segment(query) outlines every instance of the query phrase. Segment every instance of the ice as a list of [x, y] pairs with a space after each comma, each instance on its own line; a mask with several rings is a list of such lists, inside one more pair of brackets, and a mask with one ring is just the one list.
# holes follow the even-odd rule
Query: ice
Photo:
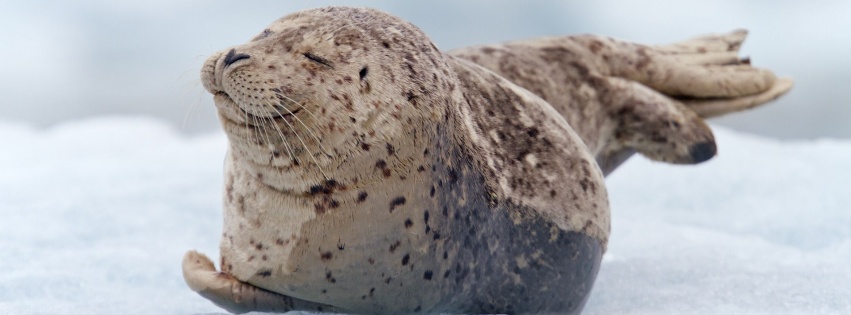
[[[633, 158], [607, 179], [612, 211], [612, 233], [607, 254], [584, 314], [851, 314], [851, 160], [851, 141], [780, 142], [715, 127], [720, 156], [700, 166], [674, 166], [650, 162], [640, 157]], [[159, 120], [127, 117], [106, 117], [68, 123], [43, 130], [9, 122], [0, 125], [0, 314], [203, 314], [224, 312], [190, 290], [183, 282], [180, 267], [181, 257], [187, 249], [197, 249], [215, 258], [221, 230], [221, 182], [226, 140], [222, 133], [188, 137]]]

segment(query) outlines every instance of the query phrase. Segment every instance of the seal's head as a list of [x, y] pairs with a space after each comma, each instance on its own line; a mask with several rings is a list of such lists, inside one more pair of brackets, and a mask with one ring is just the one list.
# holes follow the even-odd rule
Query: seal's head
[[284, 191], [303, 191], [325, 180], [348, 181], [367, 175], [358, 174], [359, 170], [371, 170], [373, 159], [353, 159], [362, 155], [393, 155], [395, 159], [386, 160], [389, 166], [421, 150], [435, 121], [444, 118], [447, 104], [460, 97], [453, 74], [441, 53], [418, 28], [407, 22], [376, 10], [337, 7], [310, 10], [287, 16], [275, 22], [246, 44], [226, 49], [210, 57], [202, 69], [202, 84], [214, 97], [220, 119], [230, 141], [230, 154], [244, 161], [268, 185]]

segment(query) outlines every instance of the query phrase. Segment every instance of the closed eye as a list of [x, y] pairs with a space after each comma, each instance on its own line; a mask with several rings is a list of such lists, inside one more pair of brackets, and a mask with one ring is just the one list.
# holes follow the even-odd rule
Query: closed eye
[[321, 57], [315, 55], [311, 53], [305, 53], [302, 55], [308, 59], [313, 62], [321, 64], [328, 67], [333, 68], [333, 66], [330, 61]]

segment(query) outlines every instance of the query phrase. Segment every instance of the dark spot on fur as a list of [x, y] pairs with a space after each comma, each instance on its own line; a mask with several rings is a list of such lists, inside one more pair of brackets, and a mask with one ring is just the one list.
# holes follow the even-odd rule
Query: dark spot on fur
[[435, 193], [435, 188], [432, 184], [430, 191], [430, 197], [434, 197]]
[[408, 264], [410, 259], [410, 258], [409, 254], [405, 254], [403, 257], [401, 262], [403, 266]]
[[417, 168], [418, 173], [419, 172], [421, 172], [425, 171], [425, 167], [421, 165]]
[[360, 80], [364, 80], [368, 74], [368, 67], [364, 66], [359, 72], [359, 76]]
[[412, 92], [414, 91], [409, 91], [405, 93], [405, 96], [408, 102], [412, 104], [412, 105], [416, 107], [418, 103], [417, 102], [417, 96]]
[[386, 148], [388, 155], [392, 155], [395, 154], [395, 147], [389, 143], [386, 143]]
[[271, 275], [271, 270], [261, 270], [256, 273], [257, 276], [264, 277], [270, 277]]
[[405, 228], [410, 228], [413, 224], [414, 223], [410, 220], [412, 219], [406, 219], [404, 223]]
[[367, 151], [371, 150], [370, 149], [370, 145], [366, 143], [361, 143], [361, 146], [362, 150]]
[[374, 265], [375, 263], [375, 262], [374, 258], [370, 257], [368, 258], [368, 262], [370, 265]]
[[251, 40], [254, 41], [259, 40], [267, 37], [274, 33], [269, 29], [265, 29], [261, 34], [257, 36], [253, 39]]
[[527, 131], [527, 135], [528, 133], [529, 137], [535, 138], [539, 133], [538, 129], [533, 127], [534, 128], [529, 128]]
[[284, 240], [280, 238], [276, 239], [276, 244], [280, 246], [283, 246], [284, 244]]
[[332, 194], [339, 185], [337, 181], [333, 179], [329, 179], [321, 183], [322, 184], [311, 186], [309, 192], [311, 195], [320, 194]]
[[451, 272], [451, 270], [446, 270], [443, 276], [444, 279], [449, 277], [449, 276]]
[[375, 165], [376, 169], [377, 168], [383, 169], [387, 167], [387, 165], [386, 161], [382, 160], [378, 160]]
[[419, 312], [421, 311], [421, 307], [419, 304], [414, 310], [414, 312]]
[[397, 240], [395, 243], [391, 244], [389, 249], [390, 253], [396, 252], [394, 251], [401, 245], [401, 241]]
[[324, 214], [326, 211], [327, 210], [324, 205], [317, 203], [313, 205], [315, 206], [315, 212], [318, 214]]
[[431, 270], [428, 270], [424, 272], [423, 280], [428, 280], [430, 281], [432, 279], [433, 273]]
[[458, 180], [458, 172], [454, 169], [450, 169], [448, 174], [449, 184], [452, 185], [456, 184]]
[[603, 43], [599, 42], [601, 41], [594, 40], [590, 43], [589, 48], [592, 53], [596, 54], [600, 52], [600, 51], [603, 47]]
[[401, 196], [394, 198], [390, 203], [389, 211], [392, 213], [395, 209], [397, 207], [406, 203], [406, 198], [402, 196]]
[[320, 257], [322, 261], [327, 261], [332, 259], [333, 258], [333, 254], [329, 251], [330, 252], [326, 252], [322, 253]]
[[357, 203], [359, 203], [363, 202], [367, 199], [368, 195], [367, 192], [363, 191], [360, 191], [357, 198]]

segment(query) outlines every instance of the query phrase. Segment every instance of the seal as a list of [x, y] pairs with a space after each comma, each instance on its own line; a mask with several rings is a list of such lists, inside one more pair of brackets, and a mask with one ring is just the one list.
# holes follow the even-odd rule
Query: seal
[[[674, 55], [672, 64], [663, 64], [656, 54], [667, 56], [664, 49], [645, 49], [646, 59], [607, 40], [600, 49], [613, 50], [608, 58], [591, 56], [596, 43], [574, 45], [572, 39], [548, 47], [565, 52], [533, 53], [538, 42], [497, 49], [484, 47], [444, 54], [415, 26], [378, 10], [328, 6], [282, 17], [249, 42], [212, 55], [202, 68], [202, 84], [213, 96], [229, 145], [225, 164], [224, 217], [219, 272], [208, 257], [192, 250], [183, 257], [183, 275], [190, 288], [230, 312], [306, 310], [345, 313], [580, 313], [593, 285], [609, 235], [609, 207], [599, 157], [633, 150], [655, 159], [679, 163], [698, 163], [715, 155], [715, 143], [696, 106], [687, 106], [657, 91], [661, 91], [727, 111], [740, 103], [765, 102], [778, 82], [768, 71], [752, 70], [746, 63], [720, 67], [718, 76], [691, 78], [706, 87], [687, 89], [693, 85], [656, 78], [648, 72], [705, 66]], [[527, 57], [553, 68], [552, 85], [537, 85], [535, 75], [512, 75], [487, 70], [486, 56], [498, 66], [521, 63]], [[616, 54], [631, 56], [648, 64], [614, 67]], [[660, 85], [641, 85], [641, 74]], [[499, 54], [515, 51], [516, 60]], [[569, 103], [572, 95], [587, 103]], [[618, 76], [632, 69], [636, 77]]]

